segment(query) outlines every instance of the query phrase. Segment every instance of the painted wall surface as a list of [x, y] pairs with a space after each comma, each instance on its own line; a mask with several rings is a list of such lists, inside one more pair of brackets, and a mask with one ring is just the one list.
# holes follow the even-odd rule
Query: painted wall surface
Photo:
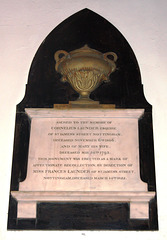
[[[89, 239], [95, 238], [100, 239], [104, 237], [108, 238], [115, 237], [120, 239], [125, 238], [134, 239], [167, 239], [167, 233], [166, 227], [167, 219], [166, 203], [167, 195], [166, 187], [167, 177], [166, 171], [167, 167], [167, 149], [166, 145], [167, 125], [167, 110], [166, 106], [167, 102], [167, 70], [166, 66], [167, 58], [167, 19], [166, 15], [167, 9], [167, 0], [142, 0], [138, 1], [130, 0], [72, 0], [50, 0], [46, 1], [42, 0], [1, 0], [0, 3], [0, 100], [0, 108], [1, 112], [0, 121], [0, 185], [1, 193], [0, 216], [0, 239], [25, 239], [41, 237], [41, 238], [70, 237], [82, 239], [86, 238]], [[69, 232], [56, 232], [52, 231], [48, 232], [30, 231], [7, 231], [7, 218], [11, 171], [15, 118], [15, 106], [23, 99], [30, 65], [37, 49], [46, 36], [50, 33], [50, 31], [66, 18], [78, 11], [86, 7], [94, 11], [104, 17], [110, 22], [115, 25], [128, 41], [135, 53], [140, 67], [145, 96], [148, 102], [153, 105], [153, 118], [156, 172], [158, 202], [159, 232], [125, 232], [113, 231], [89, 232], [85, 231]]]

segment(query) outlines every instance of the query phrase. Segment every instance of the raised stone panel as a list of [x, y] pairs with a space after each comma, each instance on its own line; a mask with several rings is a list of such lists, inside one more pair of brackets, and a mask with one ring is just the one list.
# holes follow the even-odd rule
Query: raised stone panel
[[[19, 192], [12, 192], [12, 194], [19, 202], [18, 213], [18, 217], [30, 217], [35, 216], [34, 209], [34, 202], [43, 201], [89, 201], [130, 202], [130, 218], [148, 218], [148, 201], [155, 196], [155, 192], [147, 192], [147, 185], [140, 178], [138, 121], [144, 113], [144, 109], [128, 109], [124, 110], [108, 109], [70, 109], [66, 110], [44, 109], [26, 109], [26, 112], [31, 120], [31, 127], [29, 151], [28, 160], [27, 175], [25, 180], [19, 184]], [[27, 213], [27, 206], [32, 207], [31, 211]]]

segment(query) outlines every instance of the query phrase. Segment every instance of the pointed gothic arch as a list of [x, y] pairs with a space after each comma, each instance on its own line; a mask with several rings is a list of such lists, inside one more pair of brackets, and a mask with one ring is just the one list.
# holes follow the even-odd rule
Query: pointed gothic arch
[[[139, 67], [134, 53], [129, 44], [120, 32], [110, 23], [105, 19], [89, 9], [83, 9], [65, 20], [54, 29], [44, 40], [37, 51], [31, 65], [28, 78], [24, 99], [17, 106], [16, 124], [12, 171], [11, 190], [18, 190], [19, 181], [23, 181], [26, 176], [27, 161], [29, 140], [30, 124], [26, 114], [24, 112], [25, 108], [52, 108], [54, 103], [62, 104], [77, 99], [78, 95], [68, 83], [63, 84], [60, 80], [60, 75], [55, 69], [54, 53], [58, 50], [63, 49], [68, 52], [88, 44], [88, 46], [101, 52], [114, 51], [118, 56], [117, 69], [112, 75], [110, 82], [103, 84], [93, 92], [90, 97], [94, 100], [100, 101], [100, 103], [111, 104], [115, 104], [117, 108], [145, 108], [145, 114], [139, 125], [141, 146], [140, 153], [141, 177], [143, 181], [147, 182], [149, 190], [155, 191], [155, 183], [154, 160], [153, 146], [151, 105], [147, 102], [144, 96]], [[9, 217], [8, 228], [11, 229], [124, 229], [128, 230], [139, 229], [152, 230], [157, 228], [156, 199], [150, 203], [150, 212], [151, 216], [149, 220], [134, 220], [130, 220], [128, 215], [129, 207], [127, 203], [74, 203], [39, 203], [38, 210], [38, 218], [36, 222], [30, 219], [28, 223], [23, 220], [17, 220], [16, 213], [17, 204], [14, 199], [10, 197]], [[59, 214], [59, 222], [54, 220]]]
[[128, 43], [121, 33], [114, 26], [101, 16], [88, 9], [83, 9], [65, 20], [54, 29], [52, 31], [44, 40], [38, 50], [32, 62], [29, 74], [27, 88], [24, 100], [18, 105], [18, 110], [22, 110], [25, 107], [52, 107], [54, 103], [68, 103], [69, 100], [74, 100], [77, 98], [77, 94], [68, 84], [64, 84], [59, 81], [60, 75], [54, 70], [54, 54], [57, 50], [62, 49], [66, 50], [68, 52], [86, 45], [103, 53], [109, 51], [116, 52], [118, 56], [117, 69], [113, 74], [110, 82], [101, 86], [90, 95], [93, 100], [98, 100], [102, 103], [112, 103], [116, 104], [117, 108], [137, 108], [144, 107], [148, 109], [150, 106], [144, 97], [139, 67], [133, 51]]

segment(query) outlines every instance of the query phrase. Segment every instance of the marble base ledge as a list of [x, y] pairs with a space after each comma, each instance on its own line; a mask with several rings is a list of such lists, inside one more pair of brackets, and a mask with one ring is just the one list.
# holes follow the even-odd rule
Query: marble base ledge
[[126, 202], [130, 203], [130, 219], [149, 219], [149, 201], [155, 196], [155, 192], [131, 192], [109, 191], [84, 192], [66, 191], [65, 192], [61, 191], [44, 191], [46, 192], [38, 191], [12, 191], [11, 193], [14, 198], [18, 201], [17, 218], [36, 218], [36, 206], [38, 202], [95, 202]]

